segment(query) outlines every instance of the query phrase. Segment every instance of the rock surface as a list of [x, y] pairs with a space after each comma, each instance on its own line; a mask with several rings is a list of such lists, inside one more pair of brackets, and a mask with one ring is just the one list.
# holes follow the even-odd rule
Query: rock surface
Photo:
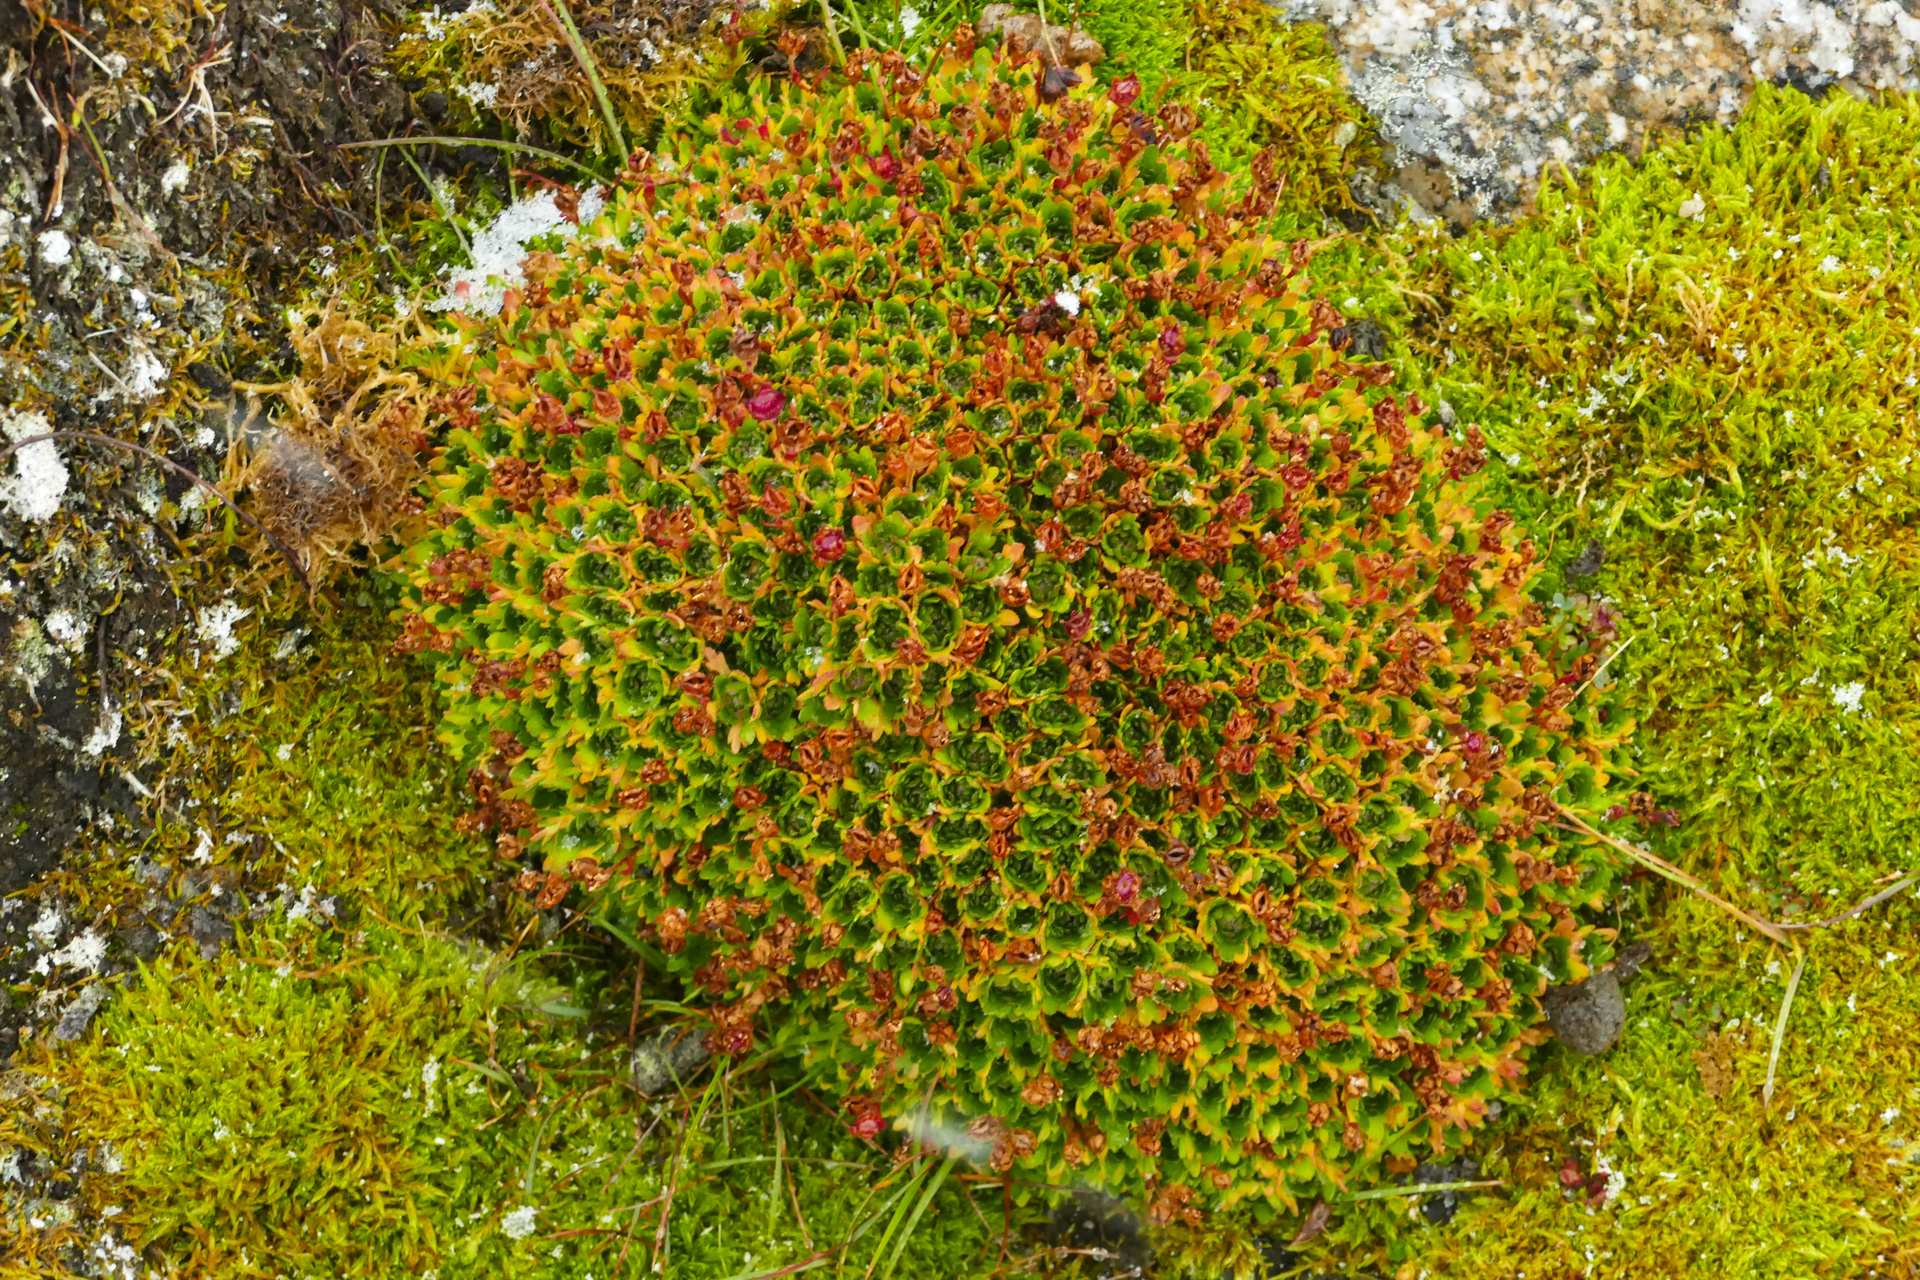
[[1390, 168], [1362, 185], [1361, 196], [1383, 213], [1410, 206], [1417, 217], [1442, 217], [1456, 224], [1510, 215], [1528, 202], [1543, 175], [1562, 166], [1577, 169], [1608, 150], [1637, 149], [1650, 128], [1737, 119], [1753, 82], [1769, 79], [1813, 92], [1920, 88], [1920, 13], [1910, 0], [1741, 0], [1736, 4], [1704, 0], [1283, 0], [1279, 8], [1290, 19], [1324, 22], [1333, 45], [1347, 60], [1353, 93], [1379, 120]]

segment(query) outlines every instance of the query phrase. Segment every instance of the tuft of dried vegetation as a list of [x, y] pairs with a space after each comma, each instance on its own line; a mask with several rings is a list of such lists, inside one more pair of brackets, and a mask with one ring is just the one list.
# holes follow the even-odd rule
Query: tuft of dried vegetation
[[[417, 315], [364, 318], [335, 302], [292, 318], [289, 342], [299, 361], [298, 373], [274, 383], [236, 383], [233, 390], [250, 398], [246, 429], [235, 436], [233, 482], [248, 491], [267, 531], [300, 550], [314, 589], [368, 548], [391, 536], [424, 505], [414, 493], [424, 473], [419, 462], [428, 445], [426, 426], [435, 388], [430, 376], [408, 366], [408, 352], [432, 339], [432, 331]], [[270, 398], [273, 408], [262, 411], [262, 398]]]

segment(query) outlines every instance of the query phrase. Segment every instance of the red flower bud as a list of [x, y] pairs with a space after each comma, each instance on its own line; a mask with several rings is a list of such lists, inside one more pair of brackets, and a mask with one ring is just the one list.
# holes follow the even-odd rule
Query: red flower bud
[[889, 149], [876, 156], [871, 157], [871, 166], [876, 176], [885, 181], [889, 181], [897, 177], [900, 171], [900, 164], [891, 154]]
[[747, 411], [756, 419], [763, 422], [770, 422], [779, 418], [786, 403], [786, 395], [776, 388], [766, 385], [745, 400]]
[[1177, 328], [1170, 326], [1160, 333], [1158, 340], [1161, 351], [1170, 359], [1177, 358], [1185, 352], [1185, 344], [1182, 336]]
[[1143, 86], [1138, 76], [1131, 73], [1116, 80], [1111, 87], [1108, 96], [1113, 105], [1124, 108], [1129, 106], [1138, 99], [1142, 92]]
[[1142, 884], [1141, 878], [1136, 871], [1129, 869], [1118, 873], [1114, 880], [1112, 890], [1115, 898], [1123, 904], [1132, 904], [1136, 899]]
[[826, 563], [840, 559], [844, 555], [846, 546], [846, 536], [840, 529], [830, 528], [822, 531], [813, 538], [812, 549], [817, 562]]
[[1065, 620], [1066, 631], [1070, 639], [1077, 641], [1084, 639], [1093, 626], [1090, 611], [1079, 609], [1068, 613]]
[[876, 1138], [883, 1132], [885, 1125], [884, 1119], [877, 1105], [869, 1103], [861, 1107], [848, 1122], [848, 1127], [853, 1136], [864, 1141], [870, 1141]]

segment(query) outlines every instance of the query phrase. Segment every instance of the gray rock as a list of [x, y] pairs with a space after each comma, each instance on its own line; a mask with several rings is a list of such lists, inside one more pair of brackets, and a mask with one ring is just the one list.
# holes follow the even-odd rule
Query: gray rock
[[54, 1031], [57, 1040], [70, 1041], [78, 1039], [85, 1034], [92, 1018], [106, 998], [107, 992], [105, 984], [96, 982], [86, 987], [63, 1011]]
[[[1445, 1164], [1428, 1163], [1417, 1166], [1407, 1180], [1410, 1185], [1440, 1184], [1475, 1181], [1481, 1177], [1479, 1167], [1474, 1160], [1464, 1158], [1456, 1162]], [[1424, 1198], [1419, 1210], [1427, 1222], [1434, 1225], [1443, 1225], [1451, 1221], [1466, 1198], [1475, 1192], [1455, 1190], [1433, 1193]]]
[[1054, 1209], [1043, 1230], [1048, 1243], [1085, 1252], [1090, 1262], [1086, 1274], [1101, 1280], [1134, 1280], [1150, 1274], [1153, 1255], [1142, 1221], [1127, 1202], [1097, 1190], [1079, 1189]]
[[1590, 539], [1568, 568], [1567, 573], [1570, 578], [1579, 578], [1592, 576], [1598, 573], [1605, 564], [1605, 548], [1596, 540]]
[[118, 936], [128, 956], [141, 963], [151, 962], [159, 950], [161, 939], [159, 932], [151, 923], [142, 922], [121, 931]]
[[1329, 337], [1331, 344], [1350, 359], [1383, 359], [1388, 351], [1388, 338], [1381, 324], [1369, 318], [1359, 317], [1349, 319], [1346, 324], [1333, 330]]
[[235, 926], [224, 917], [203, 906], [195, 906], [189, 913], [188, 929], [191, 936], [198, 946], [203, 959], [210, 960], [218, 955], [225, 944], [232, 942], [235, 936]]
[[642, 1095], [655, 1096], [682, 1085], [704, 1066], [711, 1056], [706, 1028], [702, 1027], [669, 1026], [659, 1029], [641, 1040], [634, 1049], [632, 1065], [633, 1084]]
[[1610, 970], [1596, 974], [1581, 982], [1549, 991], [1544, 1001], [1547, 1017], [1557, 1038], [1573, 1052], [1590, 1055], [1602, 1053], [1612, 1046], [1626, 1023], [1624, 1000], [1618, 976]]

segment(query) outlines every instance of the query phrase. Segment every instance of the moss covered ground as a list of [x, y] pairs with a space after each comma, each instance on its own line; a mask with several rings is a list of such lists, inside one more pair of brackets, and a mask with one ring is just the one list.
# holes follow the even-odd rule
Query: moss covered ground
[[[188, 672], [140, 734], [172, 767], [154, 799], [154, 832], [98, 835], [62, 876], [29, 891], [107, 929], [148, 921], [171, 933], [148, 964], [124, 974], [84, 1040], [27, 1044], [0, 1086], [0, 1141], [72, 1176], [64, 1198], [0, 1178], [0, 1276], [121, 1267], [176, 1276], [670, 1274], [696, 1280], [817, 1272], [955, 1277], [1092, 1265], [1004, 1231], [998, 1183], [854, 1141], [811, 1102], [800, 1062], [747, 1062], [659, 1100], [639, 1100], [620, 1078], [629, 1031], [672, 1022], [679, 993], [648, 979], [616, 941], [536, 912], [498, 887], [489, 849], [459, 829], [464, 788], [430, 744], [436, 711], [412, 663], [392, 655], [381, 585], [358, 574], [320, 615], [241, 625], [233, 655]], [[1741, 125], [1674, 138], [1543, 191], [1537, 213], [1509, 228], [1345, 230], [1318, 217], [1366, 154], [1366, 131], [1322, 46], [1255, 10], [1142, 2], [1082, 6], [1113, 57], [1102, 75], [1135, 70], [1205, 96], [1217, 152], [1282, 147], [1318, 284], [1337, 308], [1380, 321], [1402, 375], [1489, 437], [1506, 497], [1549, 553], [1561, 593], [1601, 597], [1620, 619], [1616, 674], [1637, 706], [1645, 784], [1681, 817], [1654, 850], [1766, 919], [1811, 924], [1902, 882], [1916, 849], [1916, 379], [1913, 272], [1920, 109], [1907, 100], [1812, 99], [1762, 86]], [[1532, 1089], [1476, 1146], [1478, 1193], [1443, 1225], [1428, 1221], [1433, 1194], [1342, 1199], [1289, 1265], [1294, 1272], [1396, 1276], [1910, 1276], [1920, 1269], [1917, 909], [1910, 891], [1782, 947], [1681, 888], [1640, 875], [1615, 915], [1624, 935], [1653, 943], [1654, 961], [1627, 985], [1628, 1025], [1607, 1055], [1535, 1054]], [[1160, 1274], [1251, 1273], [1260, 1250], [1229, 1220], [1160, 1237]], [[231, 937], [204, 957], [191, 914], [238, 895]], [[590, 85], [548, 140], [593, 140]], [[430, 240], [440, 212], [422, 196], [410, 215]]]

